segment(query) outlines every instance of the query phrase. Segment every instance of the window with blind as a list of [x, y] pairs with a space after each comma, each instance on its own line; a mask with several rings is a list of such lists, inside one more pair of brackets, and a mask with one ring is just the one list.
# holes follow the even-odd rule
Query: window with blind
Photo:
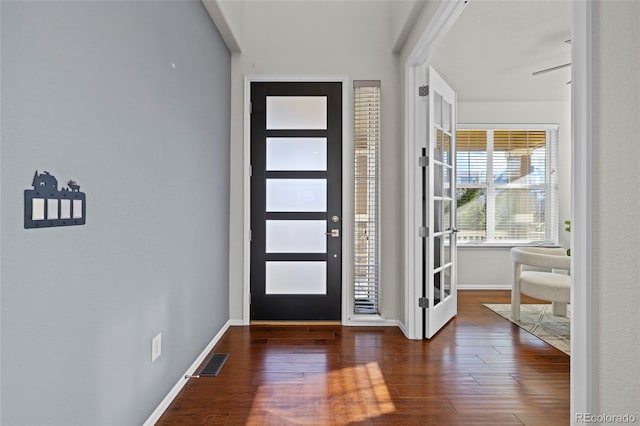
[[354, 233], [353, 237], [354, 257], [354, 314], [379, 314], [379, 163], [380, 141], [380, 81], [354, 81]]
[[458, 243], [462, 245], [485, 244], [489, 243], [502, 244], [558, 243], [558, 181], [556, 172], [558, 161], [558, 129], [556, 125], [518, 128], [465, 128], [461, 125], [456, 133], [457, 139], [456, 162]]

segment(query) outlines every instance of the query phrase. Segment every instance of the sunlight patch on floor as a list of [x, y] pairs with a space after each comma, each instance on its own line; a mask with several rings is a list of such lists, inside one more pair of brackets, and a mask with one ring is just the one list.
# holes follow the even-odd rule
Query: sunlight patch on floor
[[394, 412], [396, 409], [379, 366], [377, 362], [371, 362], [322, 373], [305, 373], [302, 382], [286, 380], [275, 383], [271, 382], [260, 386], [255, 397], [247, 420], [248, 424], [264, 423], [268, 419], [272, 420], [279, 419], [299, 423], [302, 414], [309, 424], [321, 422], [330, 418], [339, 419], [341, 423], [357, 422]]

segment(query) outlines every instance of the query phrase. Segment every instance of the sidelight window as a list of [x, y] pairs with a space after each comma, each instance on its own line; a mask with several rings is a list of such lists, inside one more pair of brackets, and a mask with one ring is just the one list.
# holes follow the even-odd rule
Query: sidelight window
[[380, 126], [380, 81], [354, 81], [354, 218], [354, 233], [353, 237], [354, 257], [354, 313], [359, 314], [379, 314], [379, 243], [380, 233], [379, 210]]

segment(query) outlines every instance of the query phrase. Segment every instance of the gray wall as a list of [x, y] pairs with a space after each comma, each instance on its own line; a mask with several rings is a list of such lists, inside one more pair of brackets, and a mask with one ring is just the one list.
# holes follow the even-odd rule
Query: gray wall
[[[2, 33], [1, 249], [2, 425], [142, 424], [228, 319], [228, 279], [230, 54], [200, 2], [1, 2]], [[70, 178], [76, 180], [87, 194], [87, 226], [23, 230], [23, 190], [29, 188], [35, 170], [52, 172], [63, 186]], [[163, 354], [151, 364], [151, 338], [162, 332]]]

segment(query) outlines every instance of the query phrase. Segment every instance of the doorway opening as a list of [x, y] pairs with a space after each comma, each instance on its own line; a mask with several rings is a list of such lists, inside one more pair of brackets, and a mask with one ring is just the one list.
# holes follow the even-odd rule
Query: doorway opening
[[342, 114], [341, 83], [319, 82], [253, 82], [251, 89], [251, 320], [339, 320], [341, 314], [342, 238]]
[[[589, 315], [589, 308], [591, 301], [591, 280], [588, 266], [591, 258], [590, 245], [590, 230], [592, 206], [592, 182], [588, 168], [592, 160], [593, 132], [591, 117], [593, 88], [591, 84], [593, 72], [592, 60], [593, 32], [592, 26], [595, 6], [588, 2], [571, 2], [571, 9], [571, 112], [567, 131], [571, 131], [570, 215], [573, 227], [570, 240], [572, 247], [572, 280], [581, 284], [572, 286], [571, 299], [573, 310], [571, 325], [572, 346], [571, 373], [571, 412], [589, 412], [592, 406], [591, 385], [591, 358], [592, 348], [589, 336], [593, 321]], [[463, 11], [467, 2], [462, 0], [441, 5], [405, 63], [405, 165], [407, 169], [405, 176], [405, 192], [414, 194], [416, 187], [413, 141], [420, 137], [420, 129], [414, 125], [417, 120], [415, 88], [424, 84], [423, 74], [429, 59]], [[405, 334], [411, 338], [420, 338], [420, 314], [416, 300], [418, 296], [415, 284], [415, 255], [417, 248], [411, 237], [411, 215], [416, 211], [413, 197], [405, 197], [405, 208], [407, 218], [405, 222], [405, 253], [408, 260], [405, 272]]]

